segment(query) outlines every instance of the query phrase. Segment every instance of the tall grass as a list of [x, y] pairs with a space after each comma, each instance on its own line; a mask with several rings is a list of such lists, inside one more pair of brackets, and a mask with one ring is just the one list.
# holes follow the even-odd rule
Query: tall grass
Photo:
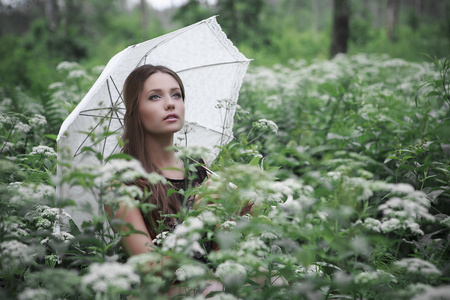
[[[152, 209], [139, 200], [146, 197], [138, 191], [117, 183], [146, 175], [152, 183], [162, 179], [157, 176], [145, 174], [135, 160], [112, 159], [107, 166], [71, 170], [62, 177], [55, 177], [56, 159], [52, 135], [42, 141], [41, 136], [50, 130], [48, 120], [59, 120], [62, 110], [51, 110], [46, 118], [34, 111], [20, 115], [9, 113], [6, 106], [8, 99], [2, 99], [1, 135], [0, 252], [1, 298], [34, 299], [115, 299], [129, 294], [139, 299], [166, 299], [164, 293], [176, 278], [186, 290], [186, 299], [203, 299], [199, 293], [209, 280], [219, 280], [227, 289], [214, 295], [218, 299], [374, 299], [390, 297], [394, 299], [445, 299], [450, 292], [449, 211], [450, 152], [448, 86], [448, 65], [445, 60], [410, 62], [381, 55], [358, 54], [311, 62], [297, 61], [271, 67], [251, 67], [242, 90], [234, 130], [236, 139], [223, 148], [211, 168], [221, 176], [210, 187], [185, 191], [185, 195], [200, 194], [205, 200], [219, 205], [205, 205], [196, 210], [182, 211], [178, 215], [184, 222], [173, 232], [163, 232], [155, 242], [155, 252], [126, 259], [118, 243], [121, 235], [104, 229], [109, 219], [104, 215], [94, 215], [78, 229], [64, 209], [76, 204], [76, 199], [56, 199], [54, 186], [69, 184], [97, 191], [98, 201], [114, 206], [119, 198], [131, 206]], [[83, 96], [76, 83], [69, 78], [63, 83], [51, 86], [62, 90], [55, 94], [63, 110], [73, 109], [66, 92], [73, 93], [72, 100]], [[161, 260], [163, 256], [170, 257], [170, 263], [148, 271], [147, 264]], [[207, 240], [217, 242], [220, 250], [207, 253], [202, 247]], [[251, 214], [235, 214], [249, 202], [254, 203]], [[205, 253], [208, 259], [204, 264], [192, 258], [197, 253]], [[188, 156], [199, 149], [187, 149], [180, 154]], [[71, 71], [82, 70], [82, 66], [72, 65]], [[229, 181], [236, 185], [237, 189], [229, 188]]]

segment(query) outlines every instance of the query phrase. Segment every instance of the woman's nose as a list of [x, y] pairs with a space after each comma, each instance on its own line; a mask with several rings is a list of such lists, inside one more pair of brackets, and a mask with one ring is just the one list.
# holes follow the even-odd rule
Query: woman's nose
[[165, 105], [166, 109], [173, 109], [175, 107], [174, 100], [170, 97], [166, 97], [165, 101]]

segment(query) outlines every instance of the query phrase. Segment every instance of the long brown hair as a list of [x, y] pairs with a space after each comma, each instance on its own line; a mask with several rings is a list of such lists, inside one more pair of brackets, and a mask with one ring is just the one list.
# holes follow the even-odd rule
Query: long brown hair
[[[124, 132], [121, 139], [126, 143], [121, 152], [128, 154], [140, 161], [146, 171], [150, 173], [155, 172], [162, 174], [151, 161], [146, 150], [144, 140], [144, 132], [139, 113], [139, 98], [143, 89], [146, 80], [152, 75], [159, 72], [169, 74], [176, 80], [180, 87], [183, 102], [185, 98], [185, 92], [183, 84], [179, 76], [173, 71], [166, 67], [158, 65], [142, 65], [131, 72], [128, 76], [124, 84], [123, 95], [126, 111], [124, 118]], [[139, 179], [135, 184], [144, 191], [151, 192], [150, 196], [148, 200], [151, 204], [155, 204], [158, 208], [144, 214], [144, 218], [151, 238], [154, 239], [158, 233], [157, 230], [158, 224], [161, 220], [169, 227], [171, 218], [166, 218], [162, 219], [161, 215], [176, 213], [180, 208], [180, 204], [175, 192], [169, 197], [167, 197], [168, 185], [161, 183], [152, 186], [147, 180]]]

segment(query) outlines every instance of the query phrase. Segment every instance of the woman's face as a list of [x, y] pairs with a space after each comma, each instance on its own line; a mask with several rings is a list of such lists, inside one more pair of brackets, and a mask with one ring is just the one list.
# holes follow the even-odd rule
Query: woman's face
[[171, 75], [161, 72], [157, 72], [148, 77], [144, 84], [144, 87], [139, 98], [139, 113], [141, 122], [145, 133], [153, 135], [161, 135], [172, 134], [180, 130], [184, 124], [185, 109], [181, 91], [179, 84]]

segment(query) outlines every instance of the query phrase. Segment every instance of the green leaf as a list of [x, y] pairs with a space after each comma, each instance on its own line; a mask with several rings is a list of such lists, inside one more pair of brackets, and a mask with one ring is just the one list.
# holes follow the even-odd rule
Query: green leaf
[[414, 173], [414, 171], [415, 171], [413, 166], [404, 164], [404, 165], [399, 166], [398, 170], [400, 170], [405, 169], [410, 171]]
[[258, 165], [260, 161], [260, 157], [255, 156], [249, 163], [249, 165], [254, 166], [258, 166]]
[[46, 137], [55, 141], [56, 141], [57, 137], [57, 135], [53, 134], [47, 134], [43, 136]]
[[401, 159], [405, 160], [412, 159], [410, 158], [415, 158], [415, 156], [407, 155], [409, 156], [405, 156]]
[[330, 95], [334, 97], [337, 97], [339, 95], [337, 91], [336, 86], [330, 83], [324, 83], [320, 85], [319, 88], [323, 90]]
[[431, 91], [426, 94], [427, 97], [439, 96], [442, 94], [437, 91]]
[[167, 197], [169, 197], [173, 194], [177, 193], [181, 193], [181, 191], [178, 191], [172, 188], [171, 188], [169, 189], [168, 189], [167, 193]]
[[396, 156], [388, 156], [385, 161], [386, 164], [386, 160], [389, 159], [396, 160], [400, 160], [400, 158]]
[[116, 153], [114, 154], [113, 154], [107, 157], [105, 161], [108, 162], [111, 160], [116, 159], [122, 159], [127, 160], [131, 159], [131, 156], [127, 154], [123, 153]]

